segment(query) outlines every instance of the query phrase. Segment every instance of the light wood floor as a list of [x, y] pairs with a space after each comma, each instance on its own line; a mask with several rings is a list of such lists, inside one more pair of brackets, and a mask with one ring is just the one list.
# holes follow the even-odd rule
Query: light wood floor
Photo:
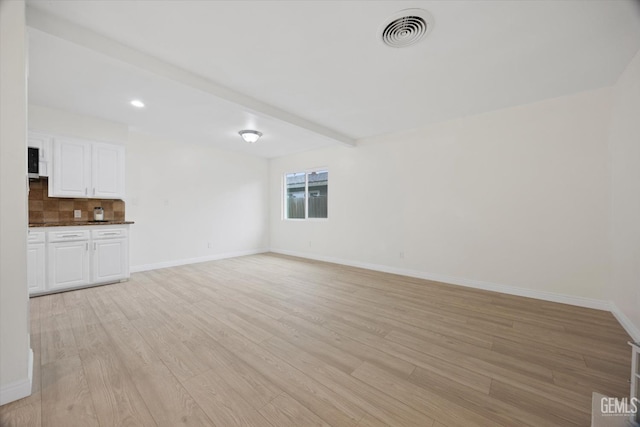
[[35, 359], [33, 396], [1, 407], [1, 426], [163, 426], [194, 425], [279, 427], [284, 426], [518, 426], [589, 425], [592, 390], [613, 396], [627, 396], [630, 359], [629, 338], [610, 313], [276, 255], [265, 254], [134, 274], [129, 282], [31, 299], [31, 336]]

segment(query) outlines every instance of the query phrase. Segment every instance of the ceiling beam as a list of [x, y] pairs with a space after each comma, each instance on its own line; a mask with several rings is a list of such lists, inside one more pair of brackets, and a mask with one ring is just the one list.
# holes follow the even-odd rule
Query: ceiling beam
[[202, 91], [242, 107], [255, 114], [278, 120], [314, 133], [348, 146], [354, 147], [357, 143], [354, 139], [329, 128], [303, 118], [212, 81], [204, 77], [182, 68], [176, 66], [83, 27], [34, 8], [27, 7], [27, 22], [28, 26], [74, 43], [154, 74]]

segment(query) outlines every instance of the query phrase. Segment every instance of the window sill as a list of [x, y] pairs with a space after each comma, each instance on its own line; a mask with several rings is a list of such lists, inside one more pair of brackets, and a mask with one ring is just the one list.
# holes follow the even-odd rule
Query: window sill
[[305, 218], [307, 219], [299, 218], [283, 218], [282, 221], [301, 222], [326, 222], [330, 219], [326, 218]]

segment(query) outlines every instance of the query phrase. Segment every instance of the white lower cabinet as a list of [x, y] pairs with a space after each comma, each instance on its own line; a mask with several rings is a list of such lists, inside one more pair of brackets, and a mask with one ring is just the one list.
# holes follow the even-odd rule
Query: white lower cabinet
[[29, 293], [42, 292], [45, 290], [46, 282], [46, 257], [45, 236], [45, 232], [32, 232], [30, 231], [28, 235], [27, 254], [27, 281]]
[[112, 230], [94, 230], [92, 234], [93, 243], [92, 260], [92, 281], [97, 282], [116, 281], [129, 277], [128, 254], [128, 240], [126, 236], [126, 230], [122, 229], [116, 229]]
[[98, 284], [116, 282], [129, 277], [128, 247], [128, 226], [118, 225], [107, 225], [105, 226], [70, 227], [51, 227], [40, 233], [37, 238], [42, 238], [42, 242], [31, 242], [34, 232], [29, 232], [28, 259], [29, 294], [46, 293]]
[[72, 241], [70, 242], [61, 242], [49, 243], [48, 257], [49, 271], [48, 290], [57, 290], [86, 285], [89, 284], [89, 245], [88, 241]]

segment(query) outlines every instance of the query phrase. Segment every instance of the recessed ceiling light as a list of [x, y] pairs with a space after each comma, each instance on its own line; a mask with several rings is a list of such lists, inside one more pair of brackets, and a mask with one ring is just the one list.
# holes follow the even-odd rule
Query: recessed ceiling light
[[141, 100], [135, 99], [130, 102], [131, 105], [138, 108], [142, 108], [146, 106], [145, 105]]
[[243, 131], [239, 131], [240, 136], [244, 139], [243, 140], [249, 143], [255, 143], [262, 135], [262, 133], [258, 131], [254, 130], [241, 130]]

